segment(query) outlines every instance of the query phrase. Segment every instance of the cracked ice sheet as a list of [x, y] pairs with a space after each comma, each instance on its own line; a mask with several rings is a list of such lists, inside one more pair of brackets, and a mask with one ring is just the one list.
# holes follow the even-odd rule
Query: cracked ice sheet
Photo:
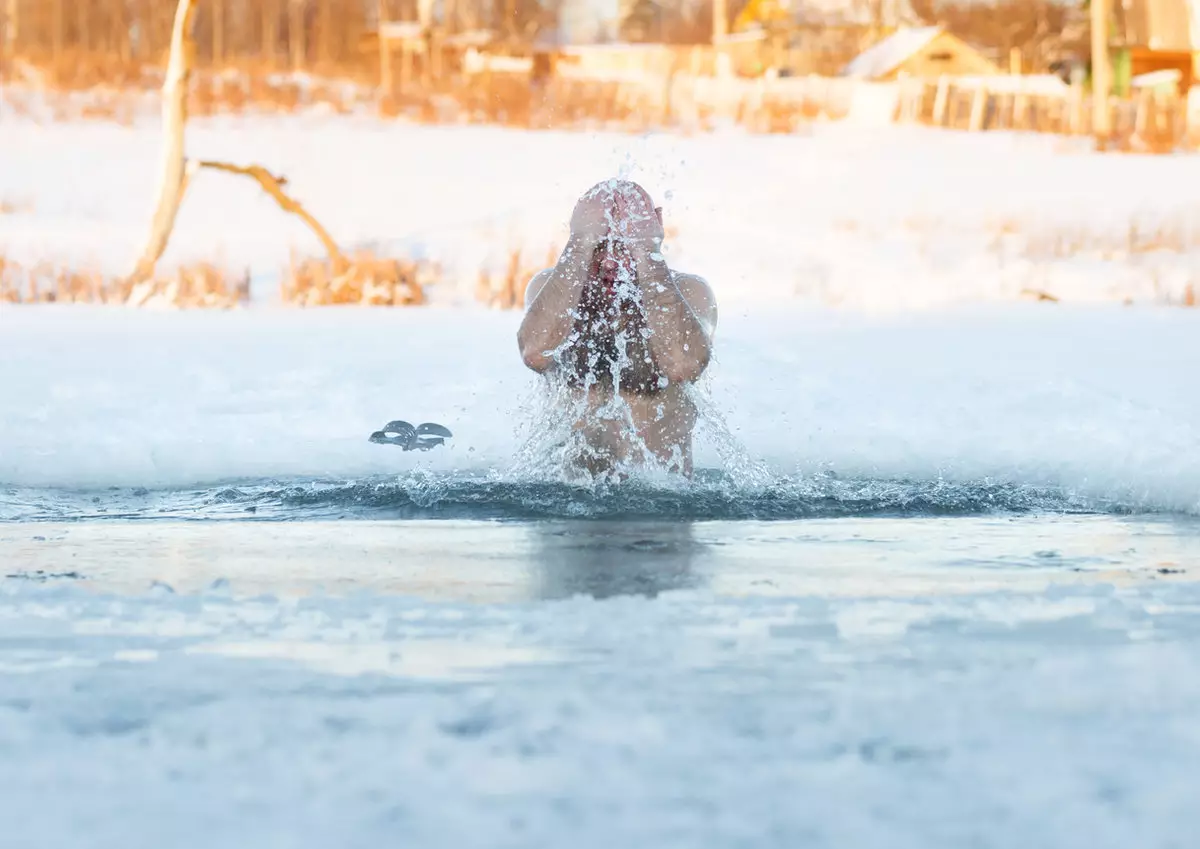
[[1120, 586], [1076, 584], [1036, 593], [1000, 592], [920, 597], [722, 596], [705, 589], [641, 596], [480, 605], [384, 595], [240, 598], [224, 586], [189, 596], [161, 589], [116, 597], [66, 584], [7, 581], [0, 586], [0, 810], [9, 846], [535, 847], [608, 846], [1164, 847], [1185, 845], [1195, 828], [1195, 766], [1200, 749], [1199, 587], [1159, 579]]

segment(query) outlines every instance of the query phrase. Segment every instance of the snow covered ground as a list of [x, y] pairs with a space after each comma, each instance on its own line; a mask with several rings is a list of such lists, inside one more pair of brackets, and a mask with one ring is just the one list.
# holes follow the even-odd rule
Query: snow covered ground
[[[515, 343], [518, 314], [438, 307], [418, 310], [256, 310], [228, 313], [171, 313], [50, 306], [7, 310], [0, 322], [0, 485], [69, 488], [137, 487], [175, 488], [248, 479], [322, 478], [339, 480], [424, 470], [520, 477], [521, 430], [533, 413], [538, 380], [520, 362]], [[707, 412], [698, 439], [698, 465], [735, 473], [757, 464], [773, 475], [810, 475], [824, 471], [855, 478], [1003, 482], [1055, 486], [1092, 498], [1121, 500], [1147, 509], [1200, 511], [1200, 385], [1193, 365], [1200, 357], [1195, 311], [1181, 309], [1015, 304], [889, 317], [734, 305], [723, 311], [705, 388]], [[445, 448], [420, 455], [366, 442], [369, 434], [393, 418], [446, 423], [456, 435]]]
[[[1027, 288], [1075, 301], [1178, 301], [1194, 278], [1200, 239], [1200, 216], [1192, 188], [1200, 174], [1200, 158], [1107, 156], [1084, 152], [1075, 140], [1022, 134], [973, 135], [920, 129], [818, 125], [809, 135], [756, 137], [735, 133], [690, 137], [516, 131], [475, 127], [425, 127], [382, 122], [366, 116], [338, 118], [206, 118], [189, 125], [188, 149], [191, 156], [263, 164], [288, 177], [295, 192], [343, 244], [380, 243], [395, 251], [436, 255], [456, 283], [435, 296], [447, 302], [470, 297], [481, 265], [500, 269], [517, 245], [539, 262], [561, 240], [572, 203], [593, 182], [624, 171], [656, 193], [680, 235], [669, 245], [674, 261], [711, 279], [725, 303], [793, 301], [884, 309], [1020, 297]], [[0, 216], [0, 251], [18, 260], [56, 259], [121, 273], [128, 269], [149, 222], [160, 132], [152, 116], [131, 125], [44, 123], [0, 112], [0, 200], [33, 204], [33, 211]], [[264, 297], [271, 297], [290, 248], [317, 254], [321, 249], [310, 233], [247, 180], [205, 172], [191, 186], [164, 263], [214, 259], [237, 269], [250, 267]], [[1165, 241], [1187, 250], [1127, 250], [1132, 231], [1141, 243], [1165, 228]]]
[[[1195, 310], [1118, 303], [1182, 295], [1197, 260], [1193, 251], [1045, 259], [1036, 240], [1058, 232], [1119, 244], [1134, 220], [1190, 228], [1197, 162], [1058, 151], [1059, 139], [827, 127], [806, 138], [634, 138], [386, 125], [365, 118], [197, 121], [191, 152], [277, 168], [339, 238], [431, 252], [462, 277], [426, 309], [163, 313], [101, 308], [0, 306], [0, 812], [7, 846], [548, 847], [1167, 847], [1187, 845], [1198, 824], [1194, 805], [1200, 702], [1200, 388]], [[516, 356], [517, 315], [466, 307], [476, 270], [519, 243], [543, 253], [583, 187], [624, 167], [661, 195], [680, 232], [672, 257], [711, 279], [721, 305], [715, 362], [705, 382], [698, 465], [724, 482], [628, 498], [625, 521], [564, 521], [589, 506], [571, 490], [535, 490], [521, 444], [538, 386]], [[30, 201], [34, 209], [0, 216], [0, 253], [125, 268], [146, 226], [157, 150], [154, 126], [33, 125], [0, 113], [0, 200]], [[260, 293], [270, 295], [290, 245], [315, 252], [307, 233], [245, 185], [206, 175], [191, 188], [166, 262], [216, 258], [253, 268]], [[422, 456], [367, 443], [366, 435], [395, 417], [450, 425], [450, 444]], [[1063, 296], [1064, 303], [1011, 303], [1025, 286]], [[782, 521], [730, 521], [758, 511]]]
[[[0, 340], [0, 616], [0, 802], [6, 837], [18, 847], [230, 846], [655, 847], [1178, 847], [1194, 834], [1200, 629], [1197, 410], [1195, 313], [1181, 309], [1027, 304], [892, 317], [735, 306], [724, 312], [708, 393], [738, 446], [706, 431], [699, 463], [733, 474], [733, 499], [761, 499], [739, 462], [785, 479], [815, 509], [842, 490], [811, 481], [832, 470], [868, 508], [882, 491], [905, 517], [772, 522], [563, 523], [521, 518], [518, 426], [536, 382], [515, 355], [515, 314], [462, 309], [166, 313], [51, 307], [6, 310]], [[447, 486], [467, 475], [490, 482], [470, 499], [512, 492], [496, 521], [292, 521], [278, 498], [259, 518], [245, 483], [338, 481], [334, 515], [417, 499], [435, 514]], [[451, 424], [451, 444], [419, 457], [365, 442], [367, 433], [396, 415]], [[987, 484], [1061, 486], [1065, 496], [1033, 510], [988, 510]], [[968, 517], [910, 517], [905, 499], [953, 509], [955, 480], [982, 497]], [[379, 498], [353, 482], [391, 476], [402, 482]], [[152, 505], [123, 522], [106, 512], [114, 501]], [[1097, 515], [1055, 515], [1094, 498]], [[152, 506], [184, 498], [161, 519]]]

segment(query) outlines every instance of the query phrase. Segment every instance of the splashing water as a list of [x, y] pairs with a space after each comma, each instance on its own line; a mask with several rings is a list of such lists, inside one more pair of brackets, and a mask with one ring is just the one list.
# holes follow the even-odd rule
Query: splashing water
[[632, 150], [627, 150], [622, 162], [618, 168], [617, 179], [622, 180], [632, 180], [639, 166], [638, 162], [633, 155]]
[[[671, 445], [665, 458], [653, 450], [639, 430], [630, 398], [648, 390], [645, 372], [653, 365], [648, 345], [652, 332], [646, 323], [643, 296], [632, 262], [618, 262], [611, 289], [611, 299], [602, 303], [585, 303], [571, 311], [573, 329], [550, 356], [557, 364], [522, 407], [526, 414], [517, 434], [519, 447], [509, 474], [517, 477], [576, 483], [596, 488], [627, 480], [668, 488], [687, 487], [690, 481], [679, 471], [686, 467], [682, 444]], [[683, 403], [690, 404], [696, 415], [694, 432], [710, 437], [721, 460], [720, 478], [724, 486], [740, 491], [768, 487], [775, 479], [761, 462], [753, 459], [734, 436], [709, 396], [707, 376], [703, 382], [681, 386]], [[623, 449], [609, 455], [588, 443], [587, 431], [613, 432]], [[652, 389], [666, 389], [666, 379], [654, 369]], [[660, 401], [656, 415], [661, 419], [664, 407]]]
[[780, 478], [771, 472], [766, 463], [751, 456], [741, 441], [734, 436], [724, 416], [713, 402], [710, 389], [710, 378], [706, 375], [702, 381], [687, 387], [687, 392], [697, 410], [697, 434], [708, 439], [720, 458], [720, 469], [728, 486], [735, 490], [746, 492], [761, 491], [777, 483]]
[[[616, 333], [614, 339], [616, 356], [604, 363], [596, 341], [582, 339], [574, 331], [553, 354], [561, 362], [569, 349], [580, 345], [586, 352], [586, 369], [581, 379], [582, 387], [573, 386], [558, 373], [547, 374], [520, 404], [521, 417], [517, 427], [518, 449], [506, 476], [521, 479], [536, 479], [578, 484], [592, 488], [605, 487], [619, 480], [633, 478], [644, 480], [650, 477], [675, 483], [681, 476], [668, 472], [672, 461], [677, 469], [683, 459], [675, 455], [667, 464], [658, 460], [636, 427], [633, 410], [621, 387], [622, 374], [632, 363], [629, 353], [630, 339], [627, 333]], [[624, 456], [608, 457], [588, 442], [588, 430], [614, 431], [627, 448]], [[602, 403], [596, 404], [593, 390], [604, 382], [606, 378], [613, 390], [601, 393]], [[607, 460], [610, 467], [600, 474], [588, 473], [589, 469], [603, 468]]]

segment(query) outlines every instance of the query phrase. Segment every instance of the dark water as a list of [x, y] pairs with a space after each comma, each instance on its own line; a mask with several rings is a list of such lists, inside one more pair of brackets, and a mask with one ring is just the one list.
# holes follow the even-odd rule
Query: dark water
[[634, 483], [596, 489], [553, 482], [425, 473], [354, 480], [251, 480], [185, 489], [158, 490], [119, 488], [91, 491], [0, 487], [0, 522], [186, 519], [267, 521], [385, 519], [408, 520], [532, 520], [557, 518], [722, 521], [858, 517], [923, 517], [1045, 513], [1125, 515], [1161, 512], [1145, 505], [1084, 497], [1062, 489], [983, 480], [971, 482], [845, 479], [830, 475], [775, 478], [765, 485], [746, 486], [716, 471], [701, 470], [690, 485], [662, 486]]
[[737, 593], [888, 592], [941, 592], [950, 587], [1008, 586], [1029, 576], [1125, 575], [1188, 576], [1200, 553], [1200, 519], [1134, 503], [1090, 498], [1058, 488], [989, 481], [846, 479], [835, 476], [775, 477], [755, 485], [706, 469], [690, 485], [636, 482], [594, 488], [512, 477], [424, 473], [353, 480], [246, 480], [185, 489], [129, 489], [81, 491], [0, 487], [0, 562], [12, 564], [0, 581], [69, 581], [133, 593], [157, 586], [196, 590], [229, 580], [240, 589], [300, 593], [317, 588], [389, 592], [428, 597], [542, 599], [571, 596], [652, 595], [690, 587]]

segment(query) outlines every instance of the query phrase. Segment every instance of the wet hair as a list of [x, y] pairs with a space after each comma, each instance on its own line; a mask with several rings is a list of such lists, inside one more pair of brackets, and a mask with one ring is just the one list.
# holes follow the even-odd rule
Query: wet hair
[[615, 383], [613, 371], [622, 356], [619, 347], [623, 335], [626, 361], [617, 374], [621, 390], [647, 395], [662, 391], [661, 373], [654, 362], [647, 341], [649, 331], [643, 307], [632, 290], [636, 281], [631, 279], [611, 285], [602, 279], [601, 267], [605, 259], [612, 258], [629, 269], [633, 261], [628, 248], [620, 242], [605, 242], [598, 244], [593, 252], [588, 275], [576, 310], [577, 314], [563, 356], [563, 364], [569, 384], [582, 388], [590, 383], [612, 389]]
[[662, 211], [646, 189], [634, 181], [616, 178], [611, 178], [593, 185], [580, 197], [578, 203], [586, 201], [600, 201], [611, 208], [620, 200], [627, 207], [643, 204], [646, 210], [661, 219]]
[[619, 195], [623, 195], [628, 198], [639, 197], [645, 201], [649, 208], [654, 209], [655, 205], [651, 196], [647, 190], [639, 184], [631, 180], [616, 178], [611, 178], [593, 185], [584, 193], [583, 198], [593, 198], [599, 196], [605, 196], [611, 199]]

